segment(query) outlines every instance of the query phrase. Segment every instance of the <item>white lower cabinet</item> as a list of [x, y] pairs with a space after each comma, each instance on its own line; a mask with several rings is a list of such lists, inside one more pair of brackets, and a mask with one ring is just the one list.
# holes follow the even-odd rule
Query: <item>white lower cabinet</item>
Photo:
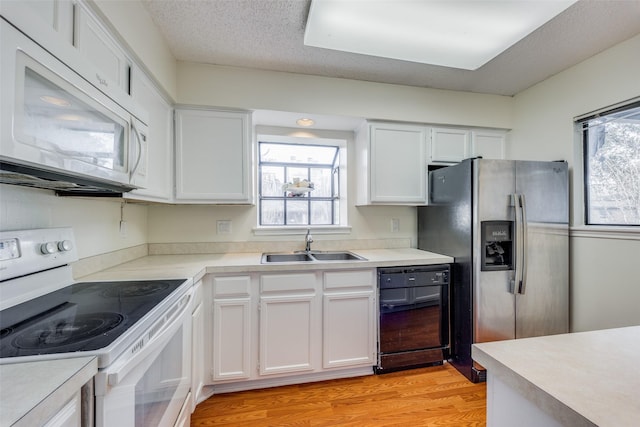
[[77, 427], [81, 426], [81, 395], [79, 390], [55, 415], [44, 424], [44, 427]]
[[347, 369], [367, 370], [375, 364], [376, 341], [375, 269], [343, 269], [327, 271], [315, 270], [301, 272], [255, 273], [244, 275], [212, 275], [211, 280], [211, 325], [205, 327], [211, 338], [209, 364], [211, 371], [210, 384], [232, 386], [226, 390], [243, 390], [242, 382], [251, 383], [245, 388], [256, 388], [274, 381], [304, 382], [309, 378], [321, 376], [325, 378], [344, 376]]
[[265, 275], [261, 276], [260, 305], [260, 335], [259, 370], [261, 375], [311, 371], [316, 368], [315, 353], [320, 340], [319, 332], [320, 314], [317, 306], [316, 273], [304, 273], [302, 274], [287, 274]]
[[324, 272], [323, 321], [323, 368], [328, 368], [367, 365], [374, 365], [376, 358], [376, 321], [375, 298], [375, 272], [371, 270], [354, 270], [356, 271]]
[[251, 307], [251, 276], [213, 277], [213, 291], [213, 366], [212, 373], [213, 381], [248, 379], [251, 375], [252, 312]]
[[194, 286], [192, 312], [192, 363], [191, 367], [192, 371], [191, 396], [191, 411], [193, 411], [201, 399], [202, 392], [204, 385], [205, 372], [204, 363], [205, 352], [204, 351], [204, 315], [203, 286], [202, 281], [198, 281]]

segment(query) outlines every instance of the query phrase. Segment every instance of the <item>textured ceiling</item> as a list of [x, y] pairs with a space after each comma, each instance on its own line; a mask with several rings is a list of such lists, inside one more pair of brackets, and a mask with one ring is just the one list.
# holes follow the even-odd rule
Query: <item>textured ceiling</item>
[[[513, 95], [640, 32], [640, 0], [582, 0], [479, 69], [472, 71], [381, 58], [305, 46], [303, 40], [310, 0], [142, 0], [145, 6], [165, 37], [174, 55], [178, 60], [233, 66], [424, 87], [506, 95]], [[425, 17], [425, 25], [429, 25], [429, 17]]]

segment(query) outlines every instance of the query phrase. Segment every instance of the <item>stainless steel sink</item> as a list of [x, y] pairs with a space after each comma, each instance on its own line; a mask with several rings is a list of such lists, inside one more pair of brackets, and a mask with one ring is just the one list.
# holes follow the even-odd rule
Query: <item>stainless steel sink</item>
[[312, 252], [311, 255], [314, 258], [319, 261], [336, 261], [365, 260], [365, 259], [357, 255], [350, 252]]
[[309, 254], [305, 253], [297, 253], [275, 254], [268, 254], [264, 253], [262, 257], [262, 263], [295, 262], [309, 262], [314, 260]]
[[347, 251], [337, 251], [335, 252], [306, 252], [284, 253], [264, 253], [262, 256], [261, 263], [284, 263], [307, 262], [353, 261], [364, 261], [367, 259]]

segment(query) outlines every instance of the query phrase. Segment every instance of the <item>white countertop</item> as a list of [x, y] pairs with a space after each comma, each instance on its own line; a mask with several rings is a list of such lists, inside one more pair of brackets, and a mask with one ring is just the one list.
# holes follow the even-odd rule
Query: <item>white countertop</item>
[[67, 359], [39, 361], [23, 363], [0, 365], [0, 426], [32, 426], [41, 425], [58, 412], [85, 383], [92, 379], [97, 372], [97, 359], [93, 357], [80, 357]]
[[571, 426], [588, 425], [619, 427], [630, 426], [640, 426], [640, 326], [622, 328], [475, 344], [472, 351], [473, 359], [550, 415], [565, 425]]
[[398, 249], [381, 249], [351, 250], [350, 252], [364, 257], [367, 261], [343, 261], [300, 263], [280, 263], [260, 264], [262, 253], [226, 253], [204, 254], [174, 255], [152, 255], [144, 257], [80, 278], [79, 280], [126, 280], [149, 279], [193, 278], [194, 282], [198, 280], [207, 273], [235, 273], [258, 272], [305, 271], [311, 268], [318, 269], [371, 268], [453, 263], [452, 257], [411, 248], [400, 248]]

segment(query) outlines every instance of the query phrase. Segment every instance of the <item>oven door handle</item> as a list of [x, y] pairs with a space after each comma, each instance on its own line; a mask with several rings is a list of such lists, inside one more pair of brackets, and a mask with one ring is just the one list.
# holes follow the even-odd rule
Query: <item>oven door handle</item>
[[171, 339], [173, 335], [182, 325], [185, 315], [190, 306], [193, 290], [191, 289], [181, 298], [179, 309], [164, 316], [161, 320], [164, 324], [156, 331], [158, 322], [153, 325], [138, 342], [130, 347], [127, 355], [121, 357], [110, 367], [106, 371], [107, 379], [109, 386], [116, 386], [134, 369], [145, 359], [150, 355], [156, 353]]

